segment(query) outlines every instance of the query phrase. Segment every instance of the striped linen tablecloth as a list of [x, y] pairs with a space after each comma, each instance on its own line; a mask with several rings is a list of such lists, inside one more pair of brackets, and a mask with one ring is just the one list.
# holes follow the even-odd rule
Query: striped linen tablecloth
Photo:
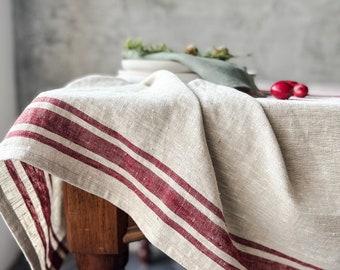
[[170, 72], [160, 71], [138, 84], [126, 84], [112, 77], [91, 76], [73, 82], [64, 88], [41, 93], [21, 114], [0, 145], [0, 211], [34, 269], [58, 269], [67, 253], [65, 238], [65, 220], [63, 215], [61, 179], [111, 202], [129, 214], [152, 243], [187, 269], [340, 269], [340, 99], [296, 99], [281, 101], [268, 98], [253, 98], [234, 89], [199, 80], [185, 84]]

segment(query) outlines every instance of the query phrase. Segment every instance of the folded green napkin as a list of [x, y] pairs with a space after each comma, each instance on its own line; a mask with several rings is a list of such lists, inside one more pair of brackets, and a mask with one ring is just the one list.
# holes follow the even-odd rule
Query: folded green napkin
[[163, 60], [176, 61], [186, 66], [205, 80], [218, 84], [228, 86], [240, 90], [254, 96], [264, 96], [259, 91], [252, 77], [247, 73], [246, 69], [228, 61], [224, 61], [205, 57], [195, 56], [189, 54], [168, 52], [164, 52], [149, 54], [142, 56], [136, 54], [132, 51], [125, 51], [123, 54], [123, 59], [134, 58], [154, 60]]

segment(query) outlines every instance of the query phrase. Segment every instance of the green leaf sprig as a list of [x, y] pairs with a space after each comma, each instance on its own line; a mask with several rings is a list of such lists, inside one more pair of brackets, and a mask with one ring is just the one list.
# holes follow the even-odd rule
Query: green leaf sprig
[[225, 61], [230, 59], [231, 58], [235, 56], [231, 54], [230, 55], [228, 48], [224, 47], [220, 47], [216, 48], [214, 47], [205, 54], [204, 57], [208, 58], [212, 58]]
[[[155, 53], [164, 52], [174, 52], [164, 43], [154, 45], [144, 42], [140, 39], [127, 39], [124, 45], [124, 51], [131, 51], [136, 52], [138, 56], [142, 57], [146, 55]], [[235, 56], [229, 53], [228, 48], [224, 47], [214, 47], [208, 51], [204, 54], [201, 54], [198, 49], [195, 45], [188, 45], [185, 49], [184, 53], [196, 56], [198, 56], [226, 61]]]
[[126, 50], [130, 50], [135, 51], [141, 56], [144, 56], [148, 54], [163, 52], [169, 52], [173, 51], [169, 49], [165, 43], [164, 43], [153, 45], [149, 43], [145, 43], [140, 39], [127, 39], [124, 45], [124, 49]]

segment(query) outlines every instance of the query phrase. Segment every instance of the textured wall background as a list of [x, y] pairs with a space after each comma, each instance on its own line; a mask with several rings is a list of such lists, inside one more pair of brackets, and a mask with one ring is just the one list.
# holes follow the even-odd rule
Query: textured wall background
[[[13, 32], [11, 12], [11, 0], [0, 0], [0, 35], [1, 39], [0, 46], [0, 80], [1, 84], [0, 91], [0, 135], [1, 141], [11, 126], [16, 117], [15, 103], [14, 66], [13, 36]], [[19, 248], [16, 242], [12, 236], [3, 219], [0, 215], [0, 270], [8, 270], [19, 254]]]
[[120, 52], [125, 39], [129, 37], [139, 37], [155, 43], [165, 42], [174, 50], [181, 50], [192, 42], [202, 49], [207, 49], [213, 45], [226, 45], [232, 53], [243, 55], [251, 52], [251, 57], [234, 60], [257, 71], [258, 78], [267, 80], [292, 79], [307, 82], [318, 82], [340, 83], [338, 72], [340, 65], [340, 0], [298, 0], [294, 1], [274, 0], [251, 1], [245, 0], [171, 0], [95, 0], [57, 0], [14, 0], [15, 30], [16, 30], [17, 82], [20, 93], [19, 102], [21, 108], [40, 91], [58, 87], [77, 77], [93, 73], [115, 74], [120, 64]]

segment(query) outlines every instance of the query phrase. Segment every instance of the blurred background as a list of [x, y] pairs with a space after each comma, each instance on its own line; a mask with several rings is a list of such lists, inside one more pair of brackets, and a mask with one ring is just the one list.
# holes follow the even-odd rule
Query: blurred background
[[[108, 74], [115, 75], [120, 66], [122, 45], [127, 38], [138, 38], [155, 43], [165, 43], [174, 50], [181, 51], [189, 44], [194, 44], [203, 50], [222, 45], [227, 46], [232, 54], [243, 55], [252, 54], [248, 57], [239, 57], [232, 60], [257, 72], [256, 80], [274, 81], [284, 79], [296, 80], [306, 83], [321, 83], [340, 84], [340, 77], [338, 73], [340, 65], [340, 0], [298, 0], [294, 1], [272, 0], [253, 1], [239, 0], [137, 0], [75, 0], [71, 1], [65, 0], [0, 0], [0, 107], [1, 113], [0, 132], [3, 136], [17, 115], [39, 92], [61, 87], [71, 80], [90, 74]], [[5, 225], [0, 221], [0, 270], [6, 270], [18, 250]]]
[[16, 67], [16, 81], [19, 93], [19, 105], [21, 110], [38, 91], [60, 87], [73, 78], [93, 73], [115, 74], [120, 65], [121, 51], [124, 41], [129, 37], [138, 37], [154, 43], [165, 43], [174, 50], [183, 51], [187, 45], [192, 43], [205, 50], [214, 45], [226, 45], [233, 54], [241, 55], [252, 54], [252, 57], [241, 57], [236, 60], [256, 71], [258, 78], [268, 80], [291, 79], [306, 82], [340, 82], [337, 70], [340, 65], [340, 37], [338, 33], [340, 26], [340, 2], [335, 0], [298, 0], [294, 1], [272, 0], [253, 1], [243, 0], [137, 0], [75, 0], [71, 1], [65, 0], [13, 0]]

